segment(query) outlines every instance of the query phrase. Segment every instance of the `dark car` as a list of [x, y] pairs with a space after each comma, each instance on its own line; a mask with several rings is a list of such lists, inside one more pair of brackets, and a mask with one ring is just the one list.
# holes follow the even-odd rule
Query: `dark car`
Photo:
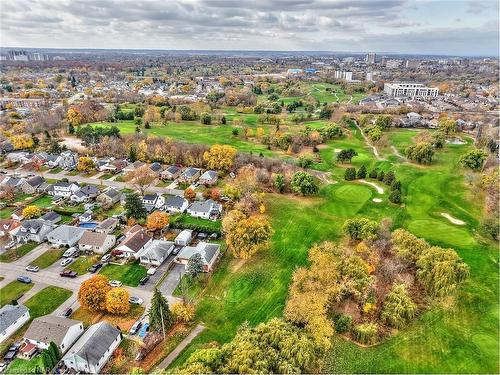
[[75, 278], [78, 274], [77, 272], [69, 270], [65, 270], [60, 273], [61, 278], [62, 277]]
[[30, 284], [32, 281], [30, 277], [26, 276], [19, 276], [17, 279], [17, 281], [27, 284]]
[[140, 285], [145, 285], [149, 280], [149, 276], [146, 276], [140, 280]]
[[98, 271], [103, 265], [100, 263], [96, 263], [98, 264], [95, 264], [88, 268], [88, 270], [90, 273], [94, 273]]
[[69, 317], [72, 313], [73, 312], [72, 308], [68, 308], [64, 313], [63, 315], [66, 317]]

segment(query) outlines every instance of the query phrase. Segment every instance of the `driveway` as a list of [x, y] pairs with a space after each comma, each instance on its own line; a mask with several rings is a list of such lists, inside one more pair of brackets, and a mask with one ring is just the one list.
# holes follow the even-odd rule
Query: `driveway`
[[161, 284], [159, 288], [162, 294], [166, 296], [172, 296], [174, 291], [179, 283], [181, 278], [185, 273], [185, 266], [181, 264], [175, 264], [170, 271]]

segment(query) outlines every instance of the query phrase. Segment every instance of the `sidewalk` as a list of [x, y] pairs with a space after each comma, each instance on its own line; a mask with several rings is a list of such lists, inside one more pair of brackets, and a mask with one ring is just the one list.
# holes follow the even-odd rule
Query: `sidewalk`
[[167, 368], [177, 357], [191, 342], [195, 338], [206, 328], [203, 325], [199, 324], [193, 330], [163, 361], [157, 366], [160, 368]]

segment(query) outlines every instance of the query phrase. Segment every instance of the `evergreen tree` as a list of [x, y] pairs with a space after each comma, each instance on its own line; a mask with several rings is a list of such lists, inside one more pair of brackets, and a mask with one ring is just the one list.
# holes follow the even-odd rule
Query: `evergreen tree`
[[143, 204], [142, 200], [137, 193], [131, 193], [127, 194], [124, 207], [128, 218], [133, 218], [138, 220], [141, 219], [145, 219], [147, 216], [147, 211]]
[[391, 185], [391, 191], [397, 190], [401, 191], [401, 182], [399, 180], [395, 180]]
[[151, 302], [151, 306], [149, 310], [149, 315], [150, 329], [156, 332], [165, 333], [171, 328], [174, 323], [174, 318], [170, 310], [168, 302], [166, 298], [162, 296], [161, 292], [156, 288], [155, 288]]
[[61, 359], [61, 355], [60, 351], [58, 347], [55, 343], [51, 341], [49, 345], [49, 350], [54, 354], [54, 358], [58, 361]]
[[401, 202], [401, 192], [398, 190], [393, 190], [390, 194], [388, 198], [390, 202], [394, 203], [395, 204], [400, 204]]
[[282, 193], [284, 191], [285, 187], [285, 180], [283, 174], [277, 174], [275, 178], [274, 185], [278, 191], [280, 193]]
[[74, 126], [72, 125], [74, 124], [69, 123], [68, 126], [68, 133], [70, 134], [74, 134], [75, 130]]
[[348, 168], [345, 170], [344, 179], [348, 181], [355, 180], [356, 178], [356, 172], [355, 168]]
[[395, 179], [395, 175], [393, 171], [390, 171], [384, 176], [383, 181], [386, 185], [391, 186]]
[[186, 271], [190, 276], [195, 277], [202, 273], [204, 269], [204, 264], [200, 254], [196, 253], [197, 254], [192, 255], [188, 261]]
[[135, 145], [131, 145], [129, 151], [129, 159], [132, 163], [133, 162], [137, 161], [137, 151]]
[[367, 171], [365, 165], [362, 165], [358, 171], [357, 174], [357, 178], [360, 179], [364, 179], [366, 177], [367, 173]]
[[369, 177], [373, 179], [377, 179], [378, 175], [378, 170], [375, 168], [371, 170], [369, 174]]
[[385, 175], [384, 171], [380, 171], [377, 176], [377, 178], [379, 181], [383, 181], [383, 180], [385, 176]]

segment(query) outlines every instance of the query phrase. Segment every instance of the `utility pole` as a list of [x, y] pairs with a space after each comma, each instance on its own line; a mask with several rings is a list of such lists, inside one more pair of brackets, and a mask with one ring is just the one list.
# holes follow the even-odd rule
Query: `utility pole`
[[165, 341], [166, 336], [165, 331], [163, 315], [162, 307], [160, 304], [160, 311], [162, 327], [163, 334], [163, 338]]

